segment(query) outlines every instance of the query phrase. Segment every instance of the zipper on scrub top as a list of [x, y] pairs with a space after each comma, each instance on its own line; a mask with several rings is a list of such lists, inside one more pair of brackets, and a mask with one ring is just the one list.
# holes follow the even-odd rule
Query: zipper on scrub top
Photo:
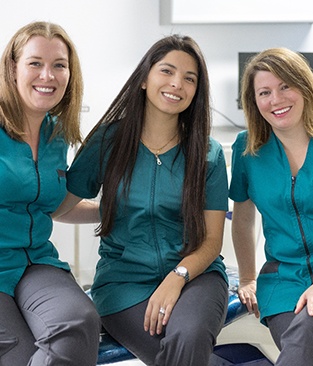
[[37, 192], [36, 196], [34, 200], [28, 203], [26, 209], [28, 213], [30, 218], [29, 237], [29, 247], [31, 247], [33, 242], [32, 235], [32, 233], [34, 222], [33, 216], [31, 212], [30, 211], [30, 205], [37, 201], [40, 193], [40, 178], [38, 168], [38, 163], [39, 162], [35, 161], [35, 169], [37, 180]]
[[303, 244], [306, 254], [306, 261], [309, 272], [310, 274], [312, 284], [313, 282], [313, 274], [312, 267], [310, 261], [310, 259], [311, 255], [308, 247], [306, 238], [302, 224], [299, 211], [295, 200], [294, 193], [296, 181], [296, 177], [292, 175], [292, 185], [291, 194], [292, 202], [294, 209], [295, 210], [298, 224], [302, 239]]

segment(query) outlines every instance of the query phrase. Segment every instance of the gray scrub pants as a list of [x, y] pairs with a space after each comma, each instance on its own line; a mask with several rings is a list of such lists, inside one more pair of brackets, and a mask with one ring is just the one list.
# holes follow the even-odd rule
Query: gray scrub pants
[[283, 313], [273, 316], [267, 318], [267, 323], [274, 341], [281, 352], [275, 364], [277, 366], [293, 366], [297, 365], [302, 366], [306, 366], [313, 365], [313, 317], [307, 313], [307, 307], [305, 306], [301, 312], [296, 315], [292, 312]]
[[217, 272], [212, 272], [201, 275], [184, 286], [180, 297], [174, 308], [168, 323], [161, 335], [150, 336], [149, 332], [145, 332], [143, 326], [145, 312], [148, 300], [121, 312], [101, 318], [103, 326], [118, 342], [122, 344], [148, 366], [207, 366], [218, 334], [223, 326], [226, 317], [228, 305], [228, 291], [226, 283]]
[[14, 298], [4, 293], [0, 293], [0, 366], [96, 366], [99, 345], [100, 319], [92, 302], [79, 286], [69, 272], [47, 265], [33, 265], [27, 268], [16, 289]]

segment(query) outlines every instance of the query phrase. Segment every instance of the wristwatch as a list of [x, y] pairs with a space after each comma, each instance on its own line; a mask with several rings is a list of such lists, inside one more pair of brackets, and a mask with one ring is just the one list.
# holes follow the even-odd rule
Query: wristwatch
[[187, 268], [183, 266], [180, 266], [176, 267], [173, 271], [178, 275], [184, 278], [186, 283], [189, 281], [189, 274]]

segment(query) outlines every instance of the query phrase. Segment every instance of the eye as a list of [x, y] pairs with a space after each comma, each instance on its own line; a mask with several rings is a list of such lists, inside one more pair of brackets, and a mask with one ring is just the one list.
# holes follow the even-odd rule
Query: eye
[[56, 68], [67, 68], [67, 65], [66, 65], [62, 63], [58, 63], [53, 66]]
[[33, 61], [32, 63], [31, 61], [29, 65], [34, 67], [38, 67], [41, 66], [41, 63], [37, 61]]
[[260, 92], [259, 92], [258, 96], [266, 96], [270, 94], [270, 91], [265, 90]]
[[167, 74], [171, 74], [171, 70], [170, 70], [167, 68], [163, 68], [162, 67], [161, 72]]
[[195, 83], [196, 81], [196, 79], [192, 77], [186, 77], [185, 80], [191, 83]]
[[287, 84], [283, 84], [281, 88], [282, 90], [286, 90], [290, 88], [289, 87]]

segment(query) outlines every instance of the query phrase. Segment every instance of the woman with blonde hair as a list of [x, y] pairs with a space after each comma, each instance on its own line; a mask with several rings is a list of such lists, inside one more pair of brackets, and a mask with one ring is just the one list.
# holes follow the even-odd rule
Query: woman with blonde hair
[[73, 43], [63, 29], [58, 25], [45, 22], [33, 22], [19, 29], [7, 45], [0, 62], [0, 269], [0, 362], [1, 366], [86, 365], [96, 365], [99, 336], [99, 317], [93, 304], [71, 275], [69, 264], [60, 260], [56, 248], [49, 240], [52, 230], [51, 214], [59, 205], [66, 194], [67, 151], [69, 145], [80, 141], [80, 131], [79, 127], [83, 85], [79, 60]]
[[[269, 327], [274, 340], [281, 352], [276, 364], [278, 366], [308, 365], [312, 363], [313, 355], [312, 347], [313, 337], [313, 202], [312, 198], [313, 164], [313, 75], [309, 65], [302, 55], [285, 48], [272, 48], [257, 54], [246, 66], [242, 81], [242, 103], [248, 127], [247, 131], [241, 132], [233, 146], [232, 169], [232, 178], [230, 188], [230, 198], [234, 200], [232, 231], [234, 245], [239, 266], [240, 280], [239, 295], [250, 311], [260, 318], [262, 323]], [[257, 277], [255, 261], [255, 245], [254, 228], [255, 206], [262, 216], [266, 260]]]

